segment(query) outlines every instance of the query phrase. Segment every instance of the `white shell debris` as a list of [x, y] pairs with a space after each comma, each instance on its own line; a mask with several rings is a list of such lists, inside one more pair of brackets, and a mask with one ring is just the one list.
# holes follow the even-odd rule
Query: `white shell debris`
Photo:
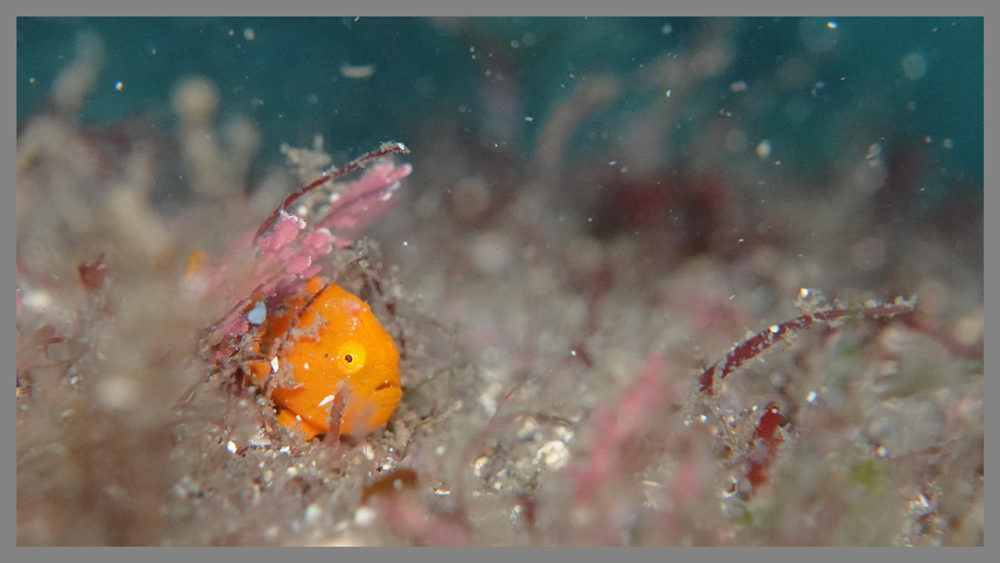
[[533, 461], [537, 463], [544, 460], [545, 465], [557, 470], [563, 468], [569, 460], [569, 451], [565, 443], [559, 440], [554, 440], [544, 443], [534, 457]]
[[481, 478], [482, 474], [483, 468], [489, 460], [489, 458], [485, 456], [482, 456], [473, 462], [473, 473], [477, 478]]
[[261, 431], [257, 431], [259, 432], [249, 439], [248, 444], [254, 447], [266, 447], [271, 445], [270, 438]]

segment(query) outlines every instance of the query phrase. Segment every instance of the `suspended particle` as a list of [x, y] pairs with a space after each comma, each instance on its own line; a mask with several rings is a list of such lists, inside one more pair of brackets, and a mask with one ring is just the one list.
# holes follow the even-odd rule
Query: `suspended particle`
[[756, 150], [756, 154], [761, 158], [767, 158], [771, 154], [772, 148], [771, 142], [768, 140], [763, 140], [757, 145]]

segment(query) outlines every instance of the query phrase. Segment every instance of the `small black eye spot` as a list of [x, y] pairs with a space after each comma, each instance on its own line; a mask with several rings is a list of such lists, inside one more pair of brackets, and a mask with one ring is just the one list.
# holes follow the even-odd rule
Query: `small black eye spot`
[[344, 360], [349, 363], [353, 362], [353, 356], [349, 354], [346, 354]]

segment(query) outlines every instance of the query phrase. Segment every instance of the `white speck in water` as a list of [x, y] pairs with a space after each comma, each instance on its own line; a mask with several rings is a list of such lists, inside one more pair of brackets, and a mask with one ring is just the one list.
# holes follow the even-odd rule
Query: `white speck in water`
[[326, 405], [331, 403], [335, 399], [335, 395], [328, 395], [318, 403], [317, 407], [322, 407]]
[[272, 369], [272, 373], [276, 373], [278, 371], [279, 367], [279, 362], [277, 357], [275, 357], [270, 361], [270, 365]]
[[873, 143], [869, 148], [866, 156], [866, 160], [880, 159], [882, 152], [882, 146], [878, 143]]
[[763, 140], [757, 145], [756, 150], [756, 154], [761, 158], [765, 158], [770, 155], [772, 150], [772, 146], [769, 140]]
[[911, 52], [904, 56], [901, 61], [902, 70], [907, 79], [913, 81], [921, 79], [926, 75], [927, 67], [927, 63], [925, 58], [922, 54], [915, 52]]
[[806, 397], [806, 401], [810, 403], [812, 403], [816, 400], [817, 394], [815, 391], [810, 391]]
[[244, 38], [248, 41], [253, 41], [255, 38], [255, 34], [254, 30], [250, 28], [246, 28], [245, 30], [244, 28], [243, 34]]
[[122, 91], [124, 87], [124, 86], [123, 82], [119, 81], [118, 80], [115, 84], [115, 89], [119, 91]]
[[235, 454], [237, 450], [237, 446], [235, 442], [231, 440], [226, 443], [226, 448], [230, 453]]
[[341, 75], [346, 78], [357, 79], [363, 79], [371, 77], [375, 73], [376, 69], [375, 65], [367, 64], [369, 65], [360, 65], [356, 66], [345, 63], [341, 65], [340, 70]]

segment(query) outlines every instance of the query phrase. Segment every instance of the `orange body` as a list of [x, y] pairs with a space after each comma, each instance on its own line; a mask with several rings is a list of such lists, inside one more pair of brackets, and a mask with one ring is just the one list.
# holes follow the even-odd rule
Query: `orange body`
[[340, 434], [364, 435], [385, 424], [395, 411], [402, 395], [398, 369], [399, 355], [394, 342], [372, 313], [370, 307], [335, 284], [324, 285], [322, 279], [314, 278], [308, 281], [306, 290], [291, 298], [278, 310], [269, 312], [261, 328], [258, 352], [271, 360], [251, 363], [251, 372], [259, 382], [271, 375], [275, 365], [279, 372], [289, 369], [295, 384], [279, 385], [272, 390], [271, 397], [279, 411], [279, 422], [300, 428], [309, 438], [329, 432], [331, 409], [339, 402], [334, 399], [342, 392], [343, 415], [340, 427]]

